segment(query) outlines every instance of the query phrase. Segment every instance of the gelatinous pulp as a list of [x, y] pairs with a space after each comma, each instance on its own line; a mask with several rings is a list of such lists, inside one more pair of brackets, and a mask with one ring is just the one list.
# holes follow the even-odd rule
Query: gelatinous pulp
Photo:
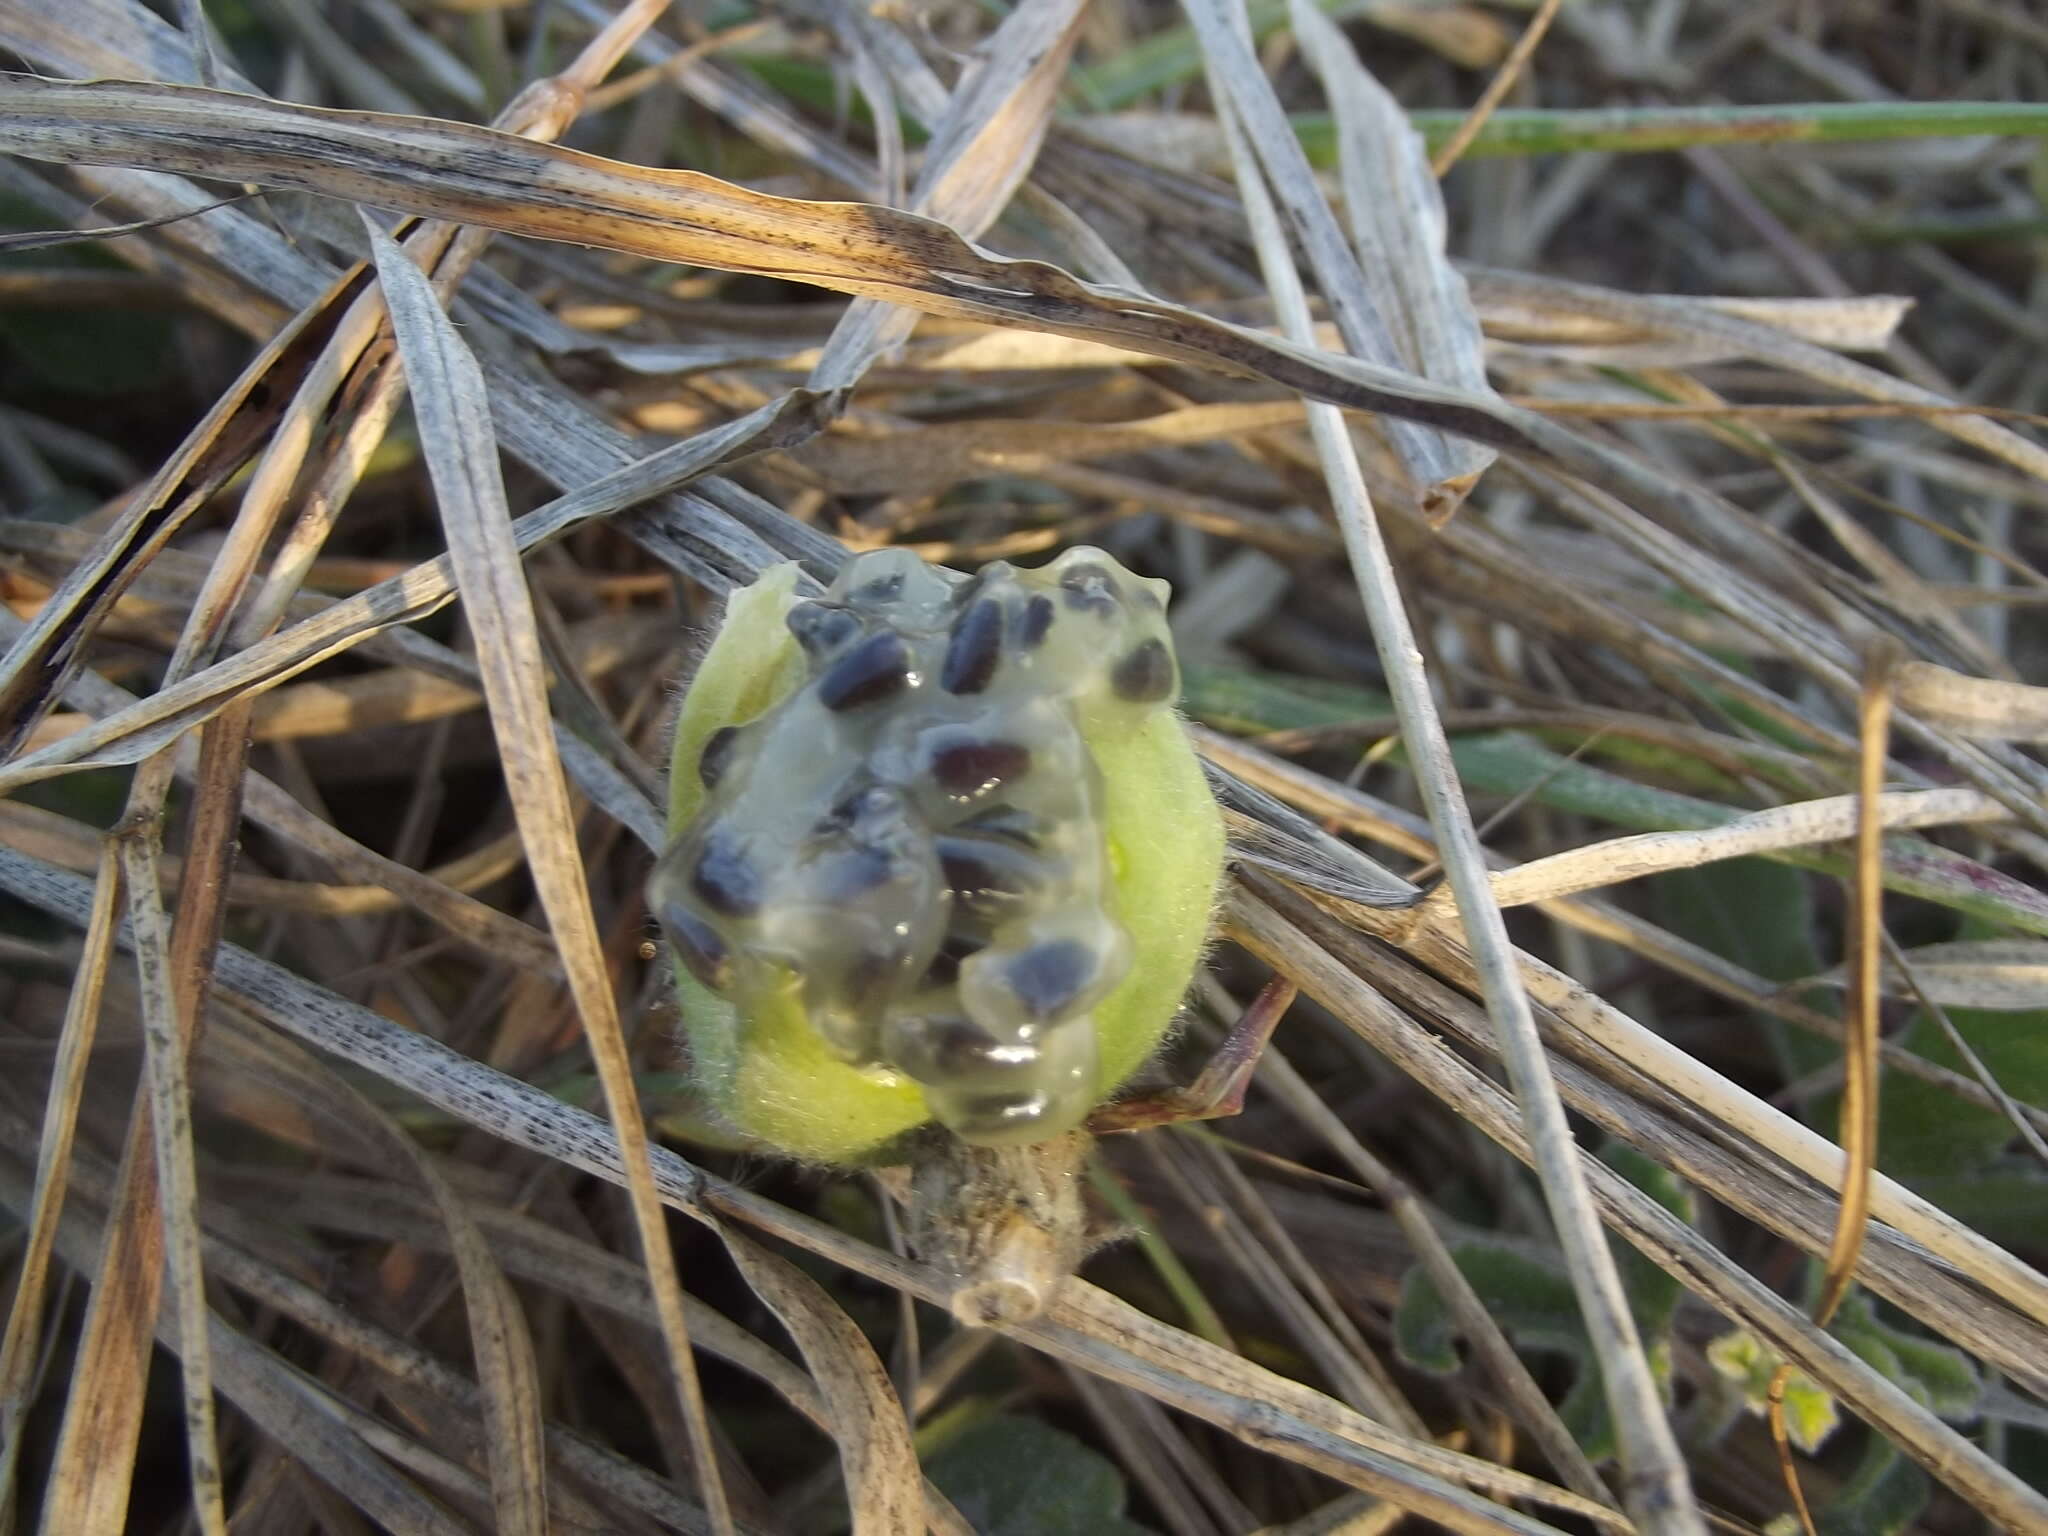
[[[751, 715], [738, 695], [678, 740], [677, 775], [689, 774], [688, 815], [650, 882], [651, 902], [684, 971], [749, 1019], [801, 1020], [822, 1052], [881, 1088], [906, 1080], [920, 1088], [928, 1114], [971, 1142], [1047, 1140], [1076, 1126], [1135, 1062], [1124, 1044], [1106, 1073], [1095, 1011], [1131, 979], [1136, 950], [1171, 953], [1171, 995], [1147, 1007], [1154, 1045], [1188, 980], [1221, 856], [1220, 825], [1171, 706], [1179, 685], [1165, 618], [1166, 584], [1134, 576], [1101, 551], [1081, 548], [1036, 571], [998, 563], [969, 578], [891, 549], [854, 558], [820, 600], [784, 599], [780, 645], [795, 683]], [[1157, 773], [1167, 809], [1187, 805], [1194, 874], [1172, 877], [1179, 912], [1127, 912], [1121, 885], [1131, 861], [1108, 825], [1113, 802], [1138, 821], [1146, 786], [1104, 784], [1104, 743], [1139, 752], [1134, 771]], [[1166, 916], [1195, 932], [1176, 936], [1161, 927]]]

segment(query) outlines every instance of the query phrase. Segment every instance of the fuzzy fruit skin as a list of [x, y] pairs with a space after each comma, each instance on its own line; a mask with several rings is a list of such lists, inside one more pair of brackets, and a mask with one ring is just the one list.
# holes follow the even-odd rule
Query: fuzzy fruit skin
[[[1089, 1012], [1096, 1046], [1093, 1103], [1105, 1102], [1150, 1057], [1168, 1033], [1203, 949], [1224, 861], [1222, 820], [1186, 731], [1170, 706], [1136, 712], [1102, 688], [1073, 701], [1082, 740], [1101, 777], [1100, 821], [1110, 879], [1110, 912], [1131, 940], [1130, 970]], [[885, 1065], [851, 1063], [832, 1051], [807, 1017], [793, 976], [784, 985], [753, 988], [742, 1007], [706, 986], [678, 962], [674, 967], [682, 1017], [704, 1106], [733, 1130], [781, 1154], [820, 1164], [855, 1165], [887, 1158], [892, 1144], [934, 1118], [922, 1084]], [[759, 719], [805, 684], [810, 670], [785, 620], [797, 603], [798, 567], [788, 563], [731, 596], [726, 615], [685, 696], [677, 720], [671, 766], [669, 832], [680, 841], [707, 799], [696, 767], [708, 741], [719, 730]], [[659, 870], [651, 888], [659, 910], [663, 877]]]

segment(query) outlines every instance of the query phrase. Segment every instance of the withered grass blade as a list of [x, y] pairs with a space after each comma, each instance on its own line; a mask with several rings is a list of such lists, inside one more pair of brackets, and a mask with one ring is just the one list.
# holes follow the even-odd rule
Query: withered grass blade
[[690, 1426], [698, 1487], [715, 1533], [732, 1529], [680, 1298], [679, 1276], [647, 1165], [648, 1139], [594, 914], [548, 707], [544, 662], [500, 472], [483, 378], [422, 273], [379, 227], [367, 222], [449, 543], [449, 558], [478, 647], [480, 669], [511, 800], [527, 847], [527, 861], [562, 953], [562, 964], [597, 1065], [626, 1161], [629, 1191], [686, 1422]]

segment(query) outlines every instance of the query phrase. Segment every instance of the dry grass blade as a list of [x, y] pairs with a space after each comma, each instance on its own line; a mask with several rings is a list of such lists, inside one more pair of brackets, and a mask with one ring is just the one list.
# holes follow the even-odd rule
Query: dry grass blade
[[1279, 1097], [1339, 1155], [1357, 1177], [1384, 1198], [1460, 1329], [1507, 1396], [1510, 1407], [1569, 1486], [1584, 1496], [1608, 1504], [1612, 1497], [1518, 1355], [1457, 1264], [1428, 1211], [1407, 1182], [1372, 1154], [1277, 1049], [1269, 1049], [1259, 1065], [1259, 1080]]
[[[1074, 0], [1041, 0], [1014, 9], [987, 41], [982, 63], [968, 74], [935, 129], [911, 204], [915, 211], [977, 237], [993, 222], [1026, 176], [1042, 142], [1085, 7]], [[871, 300], [859, 300], [841, 317], [813, 370], [810, 383], [821, 390], [851, 388], [876, 358], [908, 338], [918, 318], [914, 311], [884, 308]]]
[[1516, 416], [1390, 368], [1287, 344], [1140, 294], [1091, 287], [1044, 263], [992, 258], [941, 224], [894, 210], [770, 197], [696, 173], [631, 166], [453, 122], [334, 112], [172, 86], [52, 83], [10, 77], [0, 84], [0, 144], [12, 152], [75, 163], [136, 164], [197, 174], [236, 175], [406, 213], [422, 213], [540, 238], [594, 244], [666, 260], [807, 282], [951, 317], [1000, 321], [1096, 340], [1119, 339], [1153, 354], [1263, 377], [1312, 395], [1500, 445], [1533, 448], [1537, 441]]
[[[1936, 989], [1924, 981], [1919, 968], [1888, 933], [1884, 934], [1888, 982], [1894, 972], [1903, 978], [1907, 990], [1936, 1021], [1946, 1040], [2036, 1159], [2048, 1167], [2048, 1141], [2033, 1122], [2041, 1113], [2014, 1100], [1959, 1031]], [[1991, 1006], [1996, 1007], [2009, 1000], [2011, 994], [1993, 985]], [[2025, 1007], [2032, 1009], [2044, 1005], [2038, 987]], [[1974, 987], [1969, 990], [1972, 996], [1980, 995]]]
[[[180, 1313], [171, 1337], [193, 1352], [187, 1390], [195, 1505], [203, 1522], [209, 1497], [218, 1498], [218, 1457], [213, 1445], [207, 1338], [197, 1319], [205, 1304], [195, 1257], [196, 1189], [183, 1061], [163, 1061], [163, 1052], [188, 1053], [199, 1029], [210, 982], [231, 850], [232, 796], [210, 788], [204, 760], [191, 816], [187, 884], [167, 938], [163, 937], [157, 855], [175, 767], [166, 753], [146, 761], [129, 785], [126, 808], [113, 835], [127, 841], [122, 854], [132, 921], [151, 930], [136, 940], [139, 972], [152, 991], [148, 1000], [151, 1068], [131, 1108], [112, 1223], [101, 1254], [41, 1521], [47, 1534], [113, 1532], [124, 1520], [144, 1406], [148, 1350], [158, 1319], [168, 1256]], [[195, 610], [180, 635], [171, 676], [206, 646], [209, 620], [225, 619], [225, 606], [218, 602]], [[210, 572], [208, 594], [233, 585], [233, 563], [223, 560]]]
[[1543, 0], [1534, 15], [1470, 112], [1433, 158], [1430, 169], [1439, 177], [1445, 176], [1464, 154], [1492, 114], [1520, 78], [1558, 13], [1562, 0]]
[[[1654, 334], [1698, 344], [1715, 344], [1868, 399], [1949, 408], [1960, 402], [1729, 311], [1687, 297], [1638, 295], [1489, 268], [1469, 273], [1478, 301], [1515, 300], [1573, 310], [1588, 317], [1636, 327]], [[1997, 424], [1964, 415], [1940, 415], [1929, 419], [1933, 426], [2039, 478], [2048, 478], [2048, 448]]]
[[[1491, 894], [1485, 861], [1356, 453], [1340, 414], [1325, 404], [1308, 407], [1311, 433], [1390, 693], [1399, 717], [1490, 1018], [1524, 1117], [1544, 1193], [1592, 1344], [1619, 1440], [1625, 1506], [1641, 1530], [1658, 1535], [1703, 1531], [1688, 1476], [1615, 1266], [1580, 1170], [1577, 1145], [1562, 1108], [1499, 907]], [[1299, 339], [1309, 334], [1310, 316], [1305, 295], [1255, 166], [1226, 114], [1255, 243], [1284, 328]]]
[[[1785, 1413], [1818, 1532], [1957, 1526], [2048, 1531], [2032, 1450], [2048, 1423], [2048, 1111], [2035, 1017], [2048, 997], [2048, 586], [2034, 514], [2048, 507], [2048, 327], [2035, 305], [2043, 71], [2000, 0], [1923, 6], [1907, 49], [1892, 11], [1619, 0], [1510, 0], [1517, 19], [1399, 0], [1046, 0], [908, 11], [839, 1], [708, 20], [661, 0], [259, 0], [215, 39], [196, 0], [2, 0], [0, 137], [0, 963], [0, 1203], [16, 1218], [14, 1306], [0, 1351], [0, 1520], [110, 1536], [170, 1486], [193, 1530], [591, 1531], [1050, 1528], [1052, 1495], [1101, 1494], [1074, 1529], [1357, 1533], [1420, 1520], [1466, 1533], [1762, 1528], [1788, 1508], [1765, 1419], [1778, 1363], [1804, 1373]], [[720, 596], [789, 560], [807, 597], [863, 550], [1030, 565], [1079, 542], [1172, 585], [1176, 673], [1235, 855], [1194, 1000], [1203, 1017], [1091, 1124], [1149, 1124], [1243, 1062], [1243, 1033], [1202, 1068], [1208, 1029], [1301, 993], [1241, 1119], [1103, 1141], [1089, 1187], [1138, 1241], [1095, 1244], [1051, 1313], [999, 1330], [933, 1316], [959, 1286], [844, 1173], [776, 1159], [712, 1121], [647, 901], [665, 723]], [[1889, 743], [1870, 729], [1872, 637], [1898, 642]], [[1897, 901], [1876, 1041], [1867, 926], [1882, 890]], [[1867, 1134], [1873, 1059], [1885, 1069], [1883, 1137]], [[1823, 1327], [1801, 1283], [1850, 1293]]]
[[371, 1102], [294, 1044], [266, 1035], [250, 1039], [230, 1027], [206, 1064], [233, 1078], [238, 1091], [275, 1090], [311, 1125], [320, 1127], [318, 1141], [410, 1175], [428, 1193], [438, 1245], [455, 1259], [479, 1386], [474, 1394], [489, 1471], [494, 1530], [547, 1531], [550, 1485], [545, 1466], [540, 1383], [531, 1337], [518, 1301], [482, 1227], [442, 1169]]
[[[236, 700], [254, 696], [349, 648], [430, 615], [452, 600], [458, 589], [450, 557], [443, 556], [332, 605], [313, 618], [242, 649], [190, 677], [174, 681], [123, 710], [0, 767], [0, 791], [75, 767], [132, 763], [156, 753]], [[690, 481], [728, 461], [810, 434], [820, 402], [815, 395], [796, 390], [735, 421], [639, 459], [511, 523], [512, 536], [522, 552], [561, 537], [582, 524]], [[401, 659], [416, 662], [427, 655], [429, 642], [400, 634]]]
[[67, 1185], [85, 1072], [95, 1038], [120, 909], [120, 853], [113, 841], [101, 839], [86, 938], [67, 1007], [57, 1061], [53, 1069], [38, 1146], [33, 1201], [28, 1220], [27, 1240], [0, 1350], [0, 1507], [12, 1507], [37, 1356], [41, 1348], [45, 1289]]
[[485, 694], [503, 756], [506, 784], [527, 845], [528, 862], [562, 952], [563, 966], [595, 1059], [624, 1156], [634, 1212], [686, 1421], [691, 1429], [696, 1475], [714, 1532], [732, 1530], [680, 1298], [679, 1278], [647, 1164], [646, 1133], [578, 851], [574, 822], [559, 761], [555, 758], [541, 654], [517, 543], [512, 536], [481, 373], [441, 309], [424, 275], [379, 228], [368, 226], [444, 520], [451, 562], [477, 642]]
[[[1604, 887], [1630, 879], [1765, 852], [1821, 845], [1846, 840], [1860, 823], [1863, 802], [1858, 796], [1838, 796], [1755, 811], [1708, 830], [1642, 834], [1606, 840], [1533, 861], [1492, 877], [1495, 899], [1503, 906], [1514, 906]], [[2009, 819], [2008, 807], [1976, 790], [1889, 790], [1874, 797], [1872, 815], [1883, 830], [1997, 822]]]
[[[769, 198], [708, 177], [622, 165], [459, 124], [332, 113], [172, 87], [16, 81], [0, 83], [0, 142], [25, 153], [87, 163], [138, 161], [159, 167], [235, 173], [405, 211], [428, 212], [499, 229], [786, 278], [883, 298], [936, 315], [991, 320], [1098, 341], [1118, 341], [1153, 355], [1262, 378], [1309, 396], [1392, 417], [1394, 431], [1413, 423], [1558, 462], [1677, 522], [1720, 523], [1730, 510], [1719, 498], [1531, 413], [1361, 360], [1323, 352], [1125, 290], [1094, 288], [1040, 262], [993, 259], [940, 224], [890, 210]], [[540, 428], [514, 391], [496, 402], [520, 440]], [[529, 438], [522, 454], [559, 459], [562, 450]], [[2008, 803], [2035, 817], [2028, 796], [2008, 786]], [[1763, 351], [1785, 350], [1784, 337], [1773, 337]]]
[[859, 1328], [815, 1280], [721, 1222], [718, 1233], [755, 1294], [772, 1309], [797, 1345], [820, 1392], [844, 1470], [854, 1536], [915, 1536], [927, 1523], [922, 1477], [901, 1403], [887, 1373]]
[[[1480, 323], [1465, 281], [1447, 255], [1447, 218], [1438, 182], [1420, 139], [1391, 95], [1360, 62], [1340, 28], [1309, 0], [1290, 0], [1290, 16], [1304, 55], [1321, 80], [1336, 121], [1345, 211], [1362, 278], [1371, 287], [1375, 309], [1388, 327], [1396, 358], [1420, 375], [1481, 396], [1491, 395]], [[1494, 456], [1475, 445], [1457, 445], [1456, 475], [1477, 481]]]
[[[1093, 1286], [1070, 1282], [1042, 1321], [1015, 1330], [1042, 1349], [1221, 1426], [1251, 1443], [1266, 1446], [1338, 1479], [1378, 1494], [1455, 1531], [1527, 1531], [1552, 1529], [1468, 1491], [1483, 1491], [1501, 1499], [1524, 1498], [1616, 1529], [1623, 1524], [1613, 1511], [1517, 1473], [1395, 1434], [1304, 1387], [1250, 1365], [1239, 1357], [1148, 1317]], [[1273, 1423], [1275, 1410], [1287, 1413], [1287, 1423]]]
[[20, 252], [100, 239], [115, 239], [157, 228], [184, 218], [197, 216], [218, 207], [226, 207], [243, 199], [239, 197], [222, 200], [190, 211], [87, 230], [70, 230], [0, 234], [0, 251]]
[[[1562, 1023], [1648, 1074], [1666, 1092], [1711, 1112], [1724, 1128], [1789, 1163], [1828, 1191], [1840, 1190], [1844, 1172], [1841, 1148], [1740, 1087], [1540, 961], [1524, 956], [1521, 963], [1529, 993]], [[2001, 1298], [2022, 1319], [2048, 1318], [2048, 1282], [2030, 1266], [1881, 1172], [1873, 1183], [1873, 1209], [1878, 1218]], [[1462, 984], [1470, 985], [1476, 974], [1462, 934], [1440, 923], [1422, 921], [1398, 932], [1404, 953]], [[1357, 907], [1348, 914], [1361, 929], [1395, 934], [1398, 919]], [[2006, 1368], [2024, 1376], [2039, 1368], [2022, 1352], [2008, 1355]], [[1723, 1186], [1715, 1191], [1720, 1198], [1740, 1204], [1737, 1190]], [[1892, 1297], [1911, 1308], [1917, 1298], [1908, 1293]]]
[[[1014, 1335], [1221, 1426], [1240, 1438], [1374, 1492], [1463, 1531], [1547, 1532], [1552, 1529], [1464, 1491], [1468, 1486], [1511, 1499], [1529, 1499], [1609, 1525], [1619, 1523], [1611, 1511], [1517, 1472], [1394, 1434], [1316, 1392], [1150, 1319], [1082, 1282], [1070, 1282], [1046, 1320], [1009, 1329]], [[256, 1018], [395, 1082], [483, 1128], [613, 1182], [627, 1183], [626, 1161], [612, 1127], [547, 1095], [232, 947], [222, 948], [221, 991]], [[956, 1283], [938, 1270], [915, 1266], [701, 1173], [663, 1149], [654, 1149], [650, 1158], [665, 1200], [689, 1213], [714, 1205], [856, 1270], [943, 1305]], [[0, 887], [71, 922], [84, 922], [90, 898], [81, 881], [0, 848]]]
[[[374, 1422], [210, 1314], [208, 1346], [219, 1391], [252, 1421], [263, 1424], [293, 1446], [294, 1455], [362, 1510], [394, 1531], [419, 1532], [426, 1536], [471, 1536], [471, 1532], [380, 1456], [357, 1430]], [[57, 1239], [59, 1256], [74, 1269], [88, 1268], [104, 1237], [104, 1227], [90, 1222], [84, 1209], [72, 1204], [63, 1211]], [[0, 1158], [0, 1200], [18, 1210], [22, 1202], [11, 1160]], [[159, 1340], [173, 1352], [180, 1346], [174, 1323], [165, 1318], [157, 1326]]]
[[[1242, 10], [1224, 0], [1183, 0], [1200, 40], [1213, 95], [1248, 140], [1295, 237], [1300, 240], [1346, 347], [1354, 357], [1382, 367], [1398, 367], [1404, 360], [1384, 308], [1362, 270], [1361, 255], [1346, 242], [1254, 53]], [[1491, 458], [1410, 421], [1388, 422], [1388, 436], [1425, 509], [1438, 521], [1452, 513]], [[1298, 344], [1311, 340], [1306, 325], [1286, 328]]]
[[78, 664], [81, 644], [137, 571], [235, 471], [276, 423], [272, 403], [281, 384], [310, 368], [324, 345], [337, 308], [327, 305], [278, 333], [217, 401], [179, 449], [131, 502], [123, 519], [105, 534], [91, 557], [79, 564], [0, 662], [0, 754], [11, 753], [60, 694]]
[[[1906, 1391], [1872, 1369], [1632, 1184], [1581, 1151], [1584, 1173], [1608, 1221], [1643, 1253], [1732, 1317], [1738, 1318], [1991, 1518], [2022, 1530], [2048, 1521], [2048, 1500], [1929, 1412]], [[1412, 1078], [1460, 1107], [1461, 1115], [1524, 1162], [1533, 1160], [1515, 1105], [1502, 1090], [1349, 971], [1304, 931], [1254, 897], [1240, 893], [1233, 905], [1232, 933], [1263, 958], [1300, 978], [1305, 992], [1362, 1031]]]
[[377, 1107], [293, 1044], [268, 1037], [253, 1043], [230, 1038], [223, 1053], [233, 1057], [232, 1073], [244, 1086], [260, 1082], [280, 1088], [311, 1121], [331, 1128], [335, 1146], [361, 1147], [367, 1157], [407, 1171], [431, 1197], [441, 1240], [456, 1261], [479, 1388], [476, 1394], [490, 1474], [489, 1488], [495, 1531], [547, 1532], [550, 1488], [546, 1467], [540, 1380], [526, 1318], [481, 1226], [442, 1170]]
[[[1869, 1221], [1872, 1177], [1877, 1156], [1883, 944], [1883, 821], [1878, 808], [1888, 754], [1896, 646], [1882, 643], [1871, 648], [1859, 710], [1859, 784], [1855, 842], [1855, 872], [1850, 913], [1848, 1012], [1851, 1031], [1845, 1045], [1839, 1140], [1846, 1161], [1839, 1212], [1813, 1313], [1816, 1326], [1827, 1327], [1851, 1289]], [[1792, 1368], [1786, 1363], [1774, 1372], [1769, 1386], [1770, 1422], [1785, 1482], [1801, 1526], [1812, 1536], [1815, 1526], [1792, 1456], [1786, 1428], [1785, 1395]]]
[[173, 959], [156, 858], [156, 826], [152, 823], [117, 831], [142, 1001], [150, 1118], [153, 1129], [165, 1258], [175, 1311], [175, 1334], [180, 1355], [193, 1514], [204, 1536], [224, 1536], [227, 1528], [213, 1393], [214, 1387], [198, 1223], [198, 1186], [192, 1135], [192, 1104], [186, 1057], [188, 1038], [175, 1006], [180, 990], [171, 979]]
[[1959, 734], [1982, 739], [2040, 742], [2048, 739], [2048, 688], [2016, 682], [1969, 676], [1930, 662], [1902, 660], [1897, 669], [1896, 687], [1899, 706]]
[[[1912, 997], [1946, 1006], [2004, 1011], [2026, 1011], [2048, 1006], [2048, 943], [2031, 939], [1957, 940], [1893, 952], [1883, 969], [1881, 984], [1887, 997]], [[1845, 986], [1845, 968], [1835, 967], [1810, 979], [1815, 984]]]
[[[1978, 668], [1996, 673], [2010, 670], [1976, 632], [1948, 604], [1935, 595], [1906, 562], [1894, 554], [1797, 466], [1780, 455], [1775, 462], [1802, 501], [1819, 516], [1839, 543], [1874, 576], [1902, 613], [1934, 630], [1962, 658]], [[1906, 706], [1937, 724], [1952, 725], [1922, 701], [1912, 701]]]

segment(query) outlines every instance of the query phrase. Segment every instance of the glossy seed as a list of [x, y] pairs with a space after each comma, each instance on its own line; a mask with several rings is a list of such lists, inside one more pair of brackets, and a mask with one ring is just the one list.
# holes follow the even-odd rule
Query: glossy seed
[[903, 1054], [914, 1059], [905, 1065], [922, 1076], [952, 1080], [986, 1074], [1001, 1043], [981, 1026], [961, 1016], [923, 1017], [902, 1032], [916, 1043]]
[[888, 882], [896, 868], [895, 862], [881, 849], [866, 847], [840, 850], [816, 861], [808, 871], [813, 898], [825, 904], [843, 904], [853, 901]]
[[723, 990], [730, 981], [729, 951], [713, 929], [680, 904], [672, 902], [664, 906], [658, 915], [662, 928], [675, 954], [700, 983], [715, 991]]
[[855, 637], [861, 629], [859, 621], [845, 608], [818, 602], [802, 602], [790, 610], [785, 621], [787, 627], [808, 655], [815, 659], [831, 653]]
[[1042, 1023], [1060, 1017], [1084, 991], [1096, 971], [1096, 957], [1087, 946], [1073, 939], [1059, 939], [1037, 944], [1012, 959], [1003, 973], [1010, 989], [1021, 1003], [1028, 1018]]
[[901, 571], [871, 580], [854, 589], [850, 596], [852, 601], [862, 606], [882, 606], [892, 604], [900, 600], [904, 585], [904, 577]]
[[1055, 613], [1051, 599], [1042, 594], [1032, 596], [1020, 611], [1016, 622], [1014, 639], [1019, 649], [1026, 651], [1035, 650], [1044, 640], [1050, 629]]
[[706, 789], [714, 788], [723, 776], [729, 763], [738, 734], [738, 726], [724, 726], [716, 730], [705, 740], [698, 762], [698, 770], [700, 781]]
[[758, 911], [761, 899], [761, 878], [742, 848], [729, 836], [714, 831], [700, 852], [691, 873], [691, 886], [702, 901], [714, 911], [729, 917], [747, 917]]
[[817, 681], [817, 698], [824, 707], [835, 712], [856, 708], [888, 698], [903, 690], [910, 683], [910, 654], [901, 636], [885, 631], [860, 643], [834, 664]]
[[937, 839], [934, 847], [944, 876], [957, 901], [972, 911], [985, 912], [1022, 896], [1044, 877], [1039, 861], [1020, 850], [990, 840], [944, 836]]
[[925, 974], [922, 984], [929, 987], [952, 987], [958, 984], [961, 963], [987, 946], [984, 940], [970, 935], [955, 932], [948, 933]]
[[955, 830], [1000, 838], [1026, 848], [1037, 848], [1043, 836], [1043, 823], [1039, 817], [1015, 805], [998, 804], [957, 822]]
[[988, 792], [1022, 776], [1030, 768], [1031, 751], [1022, 744], [964, 736], [936, 749], [930, 757], [930, 770], [939, 787], [957, 798], [968, 799]]
[[1060, 581], [1063, 602], [1068, 608], [1078, 611], [1092, 611], [1103, 617], [1113, 616], [1117, 607], [1117, 593], [1112, 578], [1103, 567], [1093, 564], [1080, 564], [1071, 567], [1062, 574]]
[[1174, 687], [1174, 662], [1165, 644], [1158, 637], [1144, 641], [1117, 662], [1111, 671], [1111, 685], [1116, 694], [1127, 701], [1147, 703], [1161, 701], [1170, 696]]
[[1000, 606], [992, 599], [981, 599], [967, 608], [953, 629], [941, 670], [941, 685], [947, 692], [958, 695], [977, 694], [984, 690], [992, 679], [1000, 656], [1002, 618]]

